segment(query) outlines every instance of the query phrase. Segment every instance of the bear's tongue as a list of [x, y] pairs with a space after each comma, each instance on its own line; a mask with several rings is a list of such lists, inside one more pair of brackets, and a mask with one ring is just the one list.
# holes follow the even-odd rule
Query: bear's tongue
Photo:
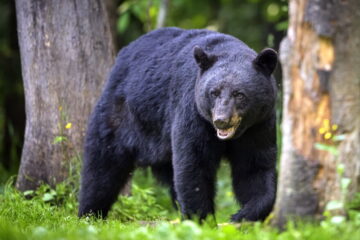
[[231, 127], [233, 128], [225, 129], [217, 129], [217, 135], [219, 139], [225, 139], [223, 140], [231, 138], [235, 133], [235, 127]]

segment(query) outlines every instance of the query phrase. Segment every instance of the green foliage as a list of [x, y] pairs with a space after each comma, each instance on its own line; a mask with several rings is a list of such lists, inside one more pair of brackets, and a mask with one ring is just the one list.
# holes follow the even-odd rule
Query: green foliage
[[[218, 210], [216, 218], [219, 224], [217, 228], [209, 221], [202, 225], [192, 221], [179, 221], [179, 213], [172, 209], [171, 202], [166, 189], [162, 187], [154, 187], [156, 183], [148, 170], [141, 170], [136, 172], [133, 178], [132, 196], [121, 196], [114, 206], [107, 220], [99, 220], [90, 216], [82, 219], [77, 218], [78, 203], [76, 198], [78, 190], [77, 186], [78, 176], [74, 176], [67, 181], [58, 185], [54, 188], [44, 185], [35, 191], [18, 192], [13, 186], [13, 180], [9, 180], [7, 184], [3, 186], [4, 191], [0, 195], [0, 239], [8, 240], [19, 239], [105, 239], [163, 240], [174, 239], [209, 239], [282, 240], [302, 239], [315, 240], [342, 239], [360, 239], [360, 214], [359, 210], [360, 196], [352, 203], [349, 220], [336, 218], [326, 219], [320, 223], [312, 223], [290, 222], [285, 231], [281, 232], [265, 223], [252, 223], [228, 224], [229, 215], [237, 210], [231, 191], [229, 175], [229, 166], [225, 162], [219, 171], [218, 194], [216, 201]], [[337, 207], [336, 204], [329, 204], [329, 208]]]
[[155, 197], [154, 192], [151, 188], [140, 188], [138, 185], [134, 184], [132, 186], [132, 194], [129, 196], [120, 196], [117, 202], [113, 207], [110, 213], [109, 217], [112, 218], [117, 219], [124, 222], [129, 221], [141, 220], [144, 221], [153, 220], [166, 219], [168, 211], [158, 204]]
[[328, 152], [336, 156], [338, 155], [338, 150], [336, 146], [320, 143], [315, 143], [314, 147], [319, 150], [327, 151]]
[[117, 25], [118, 30], [120, 34], [124, 33], [126, 29], [130, 26], [130, 16], [132, 15], [143, 23], [143, 30], [148, 31], [155, 28], [156, 23], [156, 19], [158, 12], [160, 1], [158, 0], [154, 0], [150, 1], [146, 0], [128, 0], [122, 2], [118, 9], [119, 17]]
[[17, 172], [22, 143], [24, 127], [25, 123], [24, 118], [23, 88], [21, 80], [20, 59], [18, 51], [16, 33], [15, 10], [15, 1], [0, 0], [0, 166], [0, 182], [1, 180], [1, 175], [13, 174]]
[[[166, 21], [166, 26], [174, 26], [187, 29], [196, 28], [206, 28], [230, 34], [235, 36], [241, 39], [255, 49], [260, 50], [268, 43], [268, 35], [272, 35], [274, 39], [269, 46], [272, 47], [277, 46], [288, 24], [287, 17], [288, 9], [286, 0], [246, 0], [242, 1], [234, 0], [216, 0], [212, 1], [204, 0], [171, 0]], [[118, 8], [119, 17], [117, 23], [117, 29], [120, 37], [125, 45], [144, 33], [154, 29], [160, 5], [160, 0], [147, 1], [145, 0], [124, 0]]]
[[9, 181], [10, 177], [11, 179], [11, 174], [2, 167], [2, 165], [0, 165], [0, 194], [2, 194], [4, 190], [4, 183], [8, 181]]
[[348, 204], [348, 208], [351, 210], [355, 210], [360, 211], [360, 193], [357, 193], [352, 201]]
[[[155, 222], [124, 221], [120, 221], [112, 216], [107, 220], [98, 220], [91, 217], [77, 219], [74, 209], [67, 208], [64, 202], [58, 205], [51, 204], [39, 197], [28, 199], [23, 194], [18, 192], [8, 184], [4, 195], [0, 195], [0, 239], [5, 239], [9, 240], [16, 239], [125, 239], [143, 240], [150, 239], [156, 240], [167, 239], [236, 239], [283, 240], [302, 239], [317, 240], [340, 239], [360, 239], [360, 221], [355, 219], [337, 224], [327, 221], [320, 224], [300, 223], [289, 223], [285, 231], [281, 232], [267, 225], [259, 223], [244, 223], [240, 225], [224, 224], [217, 228], [211, 227], [205, 224], [201, 225], [191, 221], [185, 221], [177, 223], [173, 223], [159, 219]], [[40, 196], [47, 191], [46, 188], [37, 191], [38, 196]], [[355, 218], [360, 219], [359, 212]]]

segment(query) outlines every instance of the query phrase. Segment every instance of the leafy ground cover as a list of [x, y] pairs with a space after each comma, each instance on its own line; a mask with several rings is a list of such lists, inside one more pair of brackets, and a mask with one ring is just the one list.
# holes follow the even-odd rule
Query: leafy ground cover
[[217, 228], [210, 220], [201, 225], [192, 221], [179, 221], [180, 214], [172, 208], [171, 202], [166, 189], [158, 186], [151, 176], [150, 171], [138, 171], [133, 178], [132, 196], [121, 196], [114, 206], [107, 220], [98, 220], [91, 217], [80, 219], [76, 217], [77, 207], [77, 186], [78, 178], [71, 179], [67, 182], [58, 185], [53, 189], [45, 185], [41, 186], [37, 191], [29, 191], [22, 193], [16, 191], [12, 185], [13, 180], [9, 180], [0, 187], [0, 239], [8, 240], [17, 239], [128, 239], [144, 240], [151, 239], [157, 240], [185, 239], [257, 239], [261, 240], [286, 239], [306, 239], [313, 240], [346, 239], [353, 240], [360, 239], [360, 213], [355, 210], [350, 211], [348, 220], [339, 222], [334, 221], [329, 218], [321, 222], [311, 223], [290, 222], [285, 230], [281, 232], [267, 223], [250, 223], [228, 224], [229, 215], [237, 210], [237, 205], [233, 199], [230, 182], [227, 176], [230, 171], [225, 163], [219, 174], [217, 201]]

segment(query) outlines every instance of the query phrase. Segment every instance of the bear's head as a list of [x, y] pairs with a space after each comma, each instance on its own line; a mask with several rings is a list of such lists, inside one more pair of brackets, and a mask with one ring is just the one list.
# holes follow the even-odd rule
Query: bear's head
[[216, 130], [218, 139], [225, 140], [239, 137], [243, 133], [250, 127], [268, 118], [273, 114], [276, 96], [276, 85], [272, 74], [277, 64], [277, 53], [273, 50], [268, 48], [263, 50], [258, 54], [248, 48], [242, 49], [237, 52], [223, 53], [218, 55], [206, 53], [201, 47], [194, 46], [194, 57], [199, 69], [198, 76], [196, 82], [195, 95], [196, 105], [200, 115], [210, 122]]

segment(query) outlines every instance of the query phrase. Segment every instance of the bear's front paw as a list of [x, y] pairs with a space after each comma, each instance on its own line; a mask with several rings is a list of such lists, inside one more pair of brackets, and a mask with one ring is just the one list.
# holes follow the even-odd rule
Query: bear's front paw
[[240, 222], [245, 219], [245, 215], [244, 214], [241, 210], [237, 213], [232, 215], [230, 219], [232, 223], [233, 222]]

